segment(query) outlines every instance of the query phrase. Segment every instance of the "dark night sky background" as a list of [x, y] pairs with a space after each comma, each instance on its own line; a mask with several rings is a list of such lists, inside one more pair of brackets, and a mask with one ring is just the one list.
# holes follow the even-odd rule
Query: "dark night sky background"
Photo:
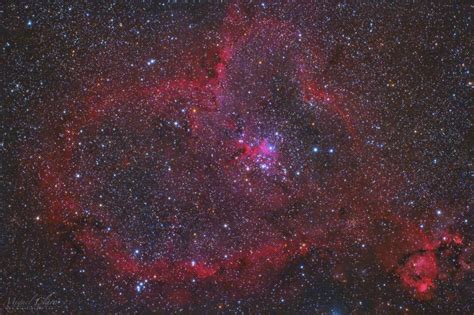
[[473, 297], [472, 134], [472, 2], [443, 1], [396, 4], [383, 1], [347, 2], [323, 1], [273, 2], [132, 2], [5, 2], [0, 5], [2, 83], [1, 116], [0, 309], [18, 312], [20, 307], [12, 302], [50, 296], [60, 304], [52, 306], [36, 305], [37, 310], [58, 313], [236, 312], [265, 313], [388, 313], [473, 314]]

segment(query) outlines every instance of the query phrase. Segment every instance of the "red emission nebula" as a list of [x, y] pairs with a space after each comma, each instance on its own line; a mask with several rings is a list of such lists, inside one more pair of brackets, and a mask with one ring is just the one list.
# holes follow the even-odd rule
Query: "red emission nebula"
[[[67, 118], [40, 133], [37, 143], [21, 145], [22, 182], [28, 182], [28, 194], [33, 194], [41, 206], [36, 218], [50, 240], [62, 248], [57, 255], [67, 257], [68, 268], [81, 270], [98, 284], [97, 290], [119, 305], [124, 305], [132, 299], [155, 309], [176, 309], [207, 304], [221, 308], [248, 300], [272, 299], [273, 303], [297, 301], [310, 293], [299, 276], [311, 277], [312, 287], [341, 288], [342, 293], [357, 289], [360, 300], [366, 295], [381, 296], [375, 287], [387, 286], [387, 290], [416, 303], [427, 303], [440, 298], [449, 300], [454, 297], [444, 293], [447, 287], [459, 285], [472, 270], [472, 244], [455, 216], [466, 211], [465, 205], [433, 197], [430, 203], [418, 203], [415, 210], [406, 202], [396, 202], [406, 189], [406, 173], [402, 171], [404, 159], [388, 159], [381, 145], [367, 139], [367, 126], [378, 125], [380, 114], [367, 109], [354, 92], [329, 83], [323, 70], [329, 61], [316, 35], [309, 29], [302, 30], [295, 20], [272, 15], [247, 14], [245, 5], [229, 4], [211, 35], [213, 45], [189, 38], [179, 53], [181, 58], [154, 81], [116, 83], [105, 86], [99, 82], [76, 98], [63, 100], [68, 112]], [[149, 59], [146, 67], [160, 67], [160, 61]], [[96, 82], [105, 81], [98, 75]]]

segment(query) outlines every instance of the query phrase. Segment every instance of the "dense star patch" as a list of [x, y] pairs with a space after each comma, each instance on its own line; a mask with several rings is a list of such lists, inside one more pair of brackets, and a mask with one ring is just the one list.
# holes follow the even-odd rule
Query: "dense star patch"
[[[1, 123], [11, 131], [2, 146], [5, 150], [8, 171], [6, 229], [1, 236], [8, 248], [2, 267], [6, 278], [5, 310], [19, 310], [19, 300], [54, 293], [56, 311], [117, 311], [276, 312], [440, 312], [453, 309], [462, 313], [472, 308], [468, 301], [472, 276], [472, 228], [469, 204], [467, 129], [470, 125], [466, 115], [467, 92], [465, 35], [469, 18], [459, 13], [463, 6], [447, 6], [459, 17], [449, 18], [438, 5], [404, 8], [307, 2], [299, 5], [233, 2], [213, 4], [191, 3], [98, 8], [97, 14], [86, 7], [46, 8], [31, 5], [42, 14], [29, 14], [30, 6], [9, 5], [6, 11], [13, 15], [29, 16], [25, 25], [10, 17], [6, 24], [15, 31], [3, 48], [8, 60], [7, 113]], [[388, 20], [396, 8], [398, 18], [424, 27], [423, 35]], [[441, 35], [450, 52], [439, 51], [443, 65], [429, 51], [436, 48]], [[45, 63], [22, 77], [18, 71], [32, 62], [27, 56]], [[30, 51], [33, 31], [41, 34], [40, 52]], [[445, 87], [434, 86], [436, 73], [431, 68], [439, 67]], [[28, 306], [36, 311], [54, 308], [45, 304]], [[429, 27], [440, 24], [439, 36]], [[57, 53], [71, 58], [59, 62]], [[22, 108], [21, 101], [36, 105]]]

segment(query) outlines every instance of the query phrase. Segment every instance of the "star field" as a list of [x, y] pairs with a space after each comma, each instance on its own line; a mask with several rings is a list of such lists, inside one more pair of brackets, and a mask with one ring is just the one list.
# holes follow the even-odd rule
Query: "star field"
[[470, 97], [473, 86], [471, 72], [471, 8], [468, 4], [436, 3], [395, 4], [302, 1], [297, 3], [228, 1], [171, 1], [167, 2], [55, 3], [6, 3], [1, 5], [3, 82], [1, 107], [2, 201], [0, 309], [7, 311], [51, 311], [55, 313], [220, 313], [317, 313], [326, 314], [393, 313], [468, 314], [474, 312], [473, 293], [472, 154]]

